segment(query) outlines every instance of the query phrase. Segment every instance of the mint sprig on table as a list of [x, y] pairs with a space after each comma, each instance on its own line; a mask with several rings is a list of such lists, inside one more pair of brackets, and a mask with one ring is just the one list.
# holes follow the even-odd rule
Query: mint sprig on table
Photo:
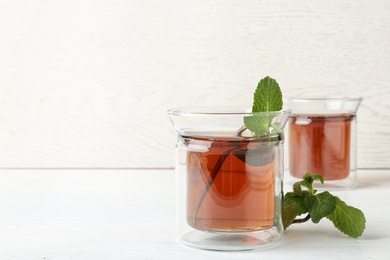
[[[305, 222], [311, 219], [313, 223], [319, 223], [321, 219], [326, 218], [333, 222], [334, 226], [349, 237], [354, 238], [360, 237], [364, 233], [366, 220], [362, 211], [347, 204], [339, 198], [326, 191], [317, 194], [317, 190], [313, 189], [313, 182], [316, 181], [324, 182], [322, 175], [306, 173], [302, 181], [296, 182], [293, 186], [293, 191], [286, 193], [283, 199], [282, 221], [285, 230], [292, 224]], [[278, 83], [273, 79], [267, 76], [259, 82], [256, 90], [254, 94], [254, 99], [252, 109], [252, 115], [244, 117], [244, 127], [239, 133], [244, 129], [248, 129], [254, 136], [267, 136], [270, 132], [270, 126], [277, 130], [277, 125], [272, 124], [273, 116], [267, 116], [263, 113], [257, 115], [257, 112], [264, 112], [277, 111], [281, 110], [283, 106], [282, 93]], [[297, 218], [305, 213], [306, 216], [302, 218]]]
[[[323, 184], [324, 182], [322, 175], [306, 173], [301, 181], [296, 182], [293, 186], [293, 192], [286, 193], [283, 199], [283, 206], [282, 217], [284, 229], [287, 229], [292, 223], [302, 223], [311, 219], [313, 223], [318, 223], [321, 219], [326, 218], [333, 222], [334, 226], [343, 233], [352, 238], [357, 238], [361, 236], [365, 229], [366, 220], [363, 211], [348, 205], [338, 197], [331, 194], [327, 191], [317, 194], [317, 190], [313, 189], [313, 182], [317, 180]], [[299, 219], [298, 216], [303, 214], [307, 214], [306, 217]]]

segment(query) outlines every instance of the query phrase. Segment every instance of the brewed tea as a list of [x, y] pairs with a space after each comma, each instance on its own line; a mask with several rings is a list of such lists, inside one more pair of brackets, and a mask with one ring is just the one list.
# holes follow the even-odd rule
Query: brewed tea
[[355, 116], [349, 115], [314, 116], [302, 116], [296, 115], [289, 118], [289, 148], [290, 160], [289, 165], [291, 175], [299, 179], [307, 172], [314, 174], [321, 174], [325, 180], [340, 180], [348, 177], [350, 172], [351, 122]]
[[239, 232], [263, 230], [271, 227], [274, 221], [275, 203], [275, 174], [278, 169], [277, 160], [278, 152], [277, 137], [262, 140], [258, 138], [226, 137], [200, 137], [188, 136], [183, 137], [188, 148], [187, 155], [187, 223], [194, 228], [200, 230], [227, 232]]

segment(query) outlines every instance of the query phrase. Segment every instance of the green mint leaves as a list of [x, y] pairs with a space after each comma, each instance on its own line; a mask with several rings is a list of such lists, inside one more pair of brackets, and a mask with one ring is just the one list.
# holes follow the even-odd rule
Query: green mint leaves
[[254, 135], [259, 136], [269, 135], [269, 128], [271, 123], [273, 119], [273, 116], [267, 116], [263, 114], [256, 114], [256, 112], [264, 112], [277, 111], [281, 110], [283, 105], [282, 94], [281, 90], [278, 83], [273, 79], [268, 76], [260, 80], [254, 94], [254, 99], [252, 109], [253, 115], [251, 116], [244, 117], [244, 123], [247, 129], [251, 131]]
[[[317, 190], [314, 189], [312, 184], [315, 180], [319, 180], [322, 184], [324, 182], [321, 175], [311, 175], [310, 173], [306, 173], [302, 180], [293, 185], [293, 192], [286, 193], [283, 199], [283, 209], [282, 216], [284, 229], [287, 229], [292, 223], [301, 223], [311, 219], [313, 223], [318, 223], [322, 218], [326, 218], [333, 222], [334, 226], [349, 237], [353, 238], [357, 238], [361, 236], [365, 229], [365, 225], [366, 221], [363, 212], [356, 208], [349, 206], [339, 198], [336, 196], [332, 195], [327, 191], [317, 194]], [[305, 218], [301, 219], [297, 219], [298, 215], [307, 214]], [[303, 191], [302, 187], [306, 187]]]

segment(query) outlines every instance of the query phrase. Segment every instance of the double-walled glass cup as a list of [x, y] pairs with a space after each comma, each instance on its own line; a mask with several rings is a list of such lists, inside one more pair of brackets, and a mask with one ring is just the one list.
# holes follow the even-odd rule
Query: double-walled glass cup
[[349, 189], [353, 188], [357, 185], [356, 152], [356, 141], [357, 137], [356, 126], [356, 113], [362, 99], [361, 97], [339, 98], [288, 98], [284, 100], [285, 107], [291, 109], [292, 113], [288, 123], [289, 171], [292, 177], [300, 179], [306, 172], [323, 175], [324, 181], [324, 185], [318, 183], [314, 186], [319, 189]]
[[[247, 250], [271, 247], [277, 245], [283, 234], [283, 228], [281, 216], [282, 208], [282, 186], [284, 165], [283, 160], [283, 145], [284, 139], [283, 130], [289, 116], [290, 111], [281, 111], [262, 113], [251, 113], [249, 109], [238, 107], [206, 107], [202, 108], [184, 108], [172, 109], [167, 112], [178, 134], [176, 149], [177, 212], [177, 234], [180, 241], [185, 244], [197, 248], [213, 250]], [[261, 136], [255, 136], [243, 126], [245, 117], [255, 116], [266, 124], [266, 133]]]

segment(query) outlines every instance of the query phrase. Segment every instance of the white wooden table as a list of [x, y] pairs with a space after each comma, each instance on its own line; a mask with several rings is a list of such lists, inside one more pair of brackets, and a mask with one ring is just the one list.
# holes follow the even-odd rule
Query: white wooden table
[[[231, 252], [220, 252], [197, 250], [178, 244], [175, 239], [175, 185], [174, 170], [0, 170], [0, 259], [173, 259], [305, 259], [309, 258], [346, 259], [390, 259], [390, 170], [362, 170], [358, 171], [359, 185], [355, 190], [334, 192], [349, 204], [359, 208], [365, 213], [367, 221], [366, 231], [360, 239], [350, 239], [335, 229], [330, 222], [324, 219], [317, 225], [310, 223], [295, 225], [288, 229], [279, 247], [265, 251]], [[291, 188], [285, 186], [285, 192]]]

